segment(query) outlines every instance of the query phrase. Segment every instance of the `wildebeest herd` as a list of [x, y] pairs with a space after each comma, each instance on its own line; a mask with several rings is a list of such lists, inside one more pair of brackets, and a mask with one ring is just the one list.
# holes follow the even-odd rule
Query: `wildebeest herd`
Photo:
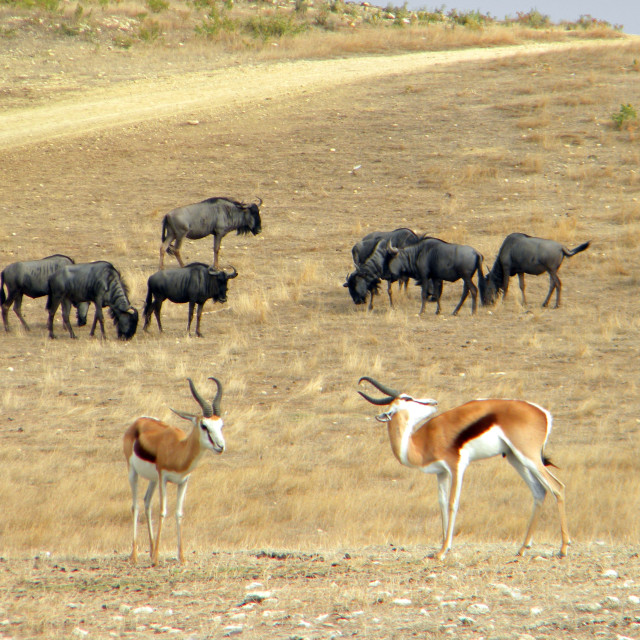
[[[550, 288], [542, 306], [547, 306], [555, 289], [556, 293], [555, 309], [559, 306], [562, 285], [557, 273], [565, 256], [570, 257], [587, 249], [591, 242], [583, 243], [573, 249], [568, 249], [556, 241], [534, 237], [521, 233], [510, 233], [503, 242], [493, 266], [485, 277], [483, 270], [483, 255], [471, 246], [450, 243], [427, 235], [420, 236], [409, 229], [402, 228], [389, 232], [372, 232], [352, 247], [352, 256], [356, 269], [348, 275], [344, 284], [356, 304], [363, 304], [369, 295], [369, 309], [373, 309], [373, 300], [382, 280], [387, 281], [390, 305], [394, 306], [390, 286], [397, 281], [406, 288], [409, 279], [414, 279], [422, 290], [420, 314], [424, 312], [426, 301], [436, 301], [436, 314], [441, 312], [440, 299], [444, 281], [453, 282], [463, 279], [463, 290], [460, 300], [452, 314], [456, 315], [470, 293], [472, 300], [472, 313], [476, 313], [478, 294], [482, 305], [493, 305], [500, 291], [505, 299], [511, 275], [518, 275], [522, 298], [526, 305], [524, 274], [537, 275], [548, 272], [550, 280]], [[478, 286], [474, 284], [473, 277], [477, 272]]]
[[[154, 314], [160, 331], [162, 331], [160, 312], [164, 300], [189, 304], [187, 332], [190, 332], [194, 309], [197, 304], [196, 335], [201, 336], [200, 323], [203, 306], [208, 299], [222, 303], [226, 301], [228, 281], [238, 275], [237, 269], [226, 270], [218, 268], [218, 256], [222, 237], [234, 230], [239, 234], [251, 233], [255, 235], [261, 232], [261, 220], [259, 210], [262, 202], [247, 204], [227, 198], [214, 197], [192, 205], [175, 209], [164, 216], [162, 223], [162, 242], [160, 250], [160, 270], [148, 278], [148, 291], [143, 312], [145, 330]], [[13, 263], [7, 266], [0, 275], [0, 300], [4, 329], [9, 331], [8, 312], [12, 305], [24, 328], [30, 330], [21, 310], [23, 296], [37, 298], [47, 296], [46, 309], [48, 313], [47, 326], [50, 338], [54, 338], [53, 324], [56, 311], [61, 308], [63, 326], [72, 338], [76, 338], [69, 317], [71, 305], [76, 306], [78, 327], [85, 325], [89, 303], [94, 303], [95, 313], [90, 335], [94, 335], [97, 323], [100, 323], [102, 338], [105, 334], [102, 308], [107, 307], [116, 327], [118, 337], [127, 340], [134, 337], [140, 315], [130, 302], [128, 288], [120, 273], [111, 263], [105, 261], [77, 264], [68, 256], [56, 254], [39, 260]], [[184, 264], [179, 250], [184, 237], [197, 239], [213, 235], [214, 260], [211, 266], [201, 263]], [[164, 252], [175, 256], [181, 267], [164, 271]]]
[[[436, 301], [436, 314], [441, 311], [440, 300], [444, 282], [463, 281], [462, 295], [453, 312], [456, 316], [470, 293], [472, 301], [472, 314], [476, 312], [478, 297], [483, 305], [494, 304], [500, 291], [506, 297], [510, 276], [518, 275], [523, 302], [526, 303], [524, 274], [549, 273], [550, 287], [542, 306], [547, 306], [555, 289], [556, 295], [555, 307], [559, 307], [562, 285], [557, 273], [565, 256], [570, 257], [588, 248], [588, 241], [570, 250], [554, 241], [514, 232], [505, 238], [491, 270], [484, 276], [482, 254], [471, 246], [454, 244], [404, 228], [370, 233], [352, 247], [352, 258], [356, 268], [347, 278], [344, 284], [356, 304], [363, 304], [369, 296], [369, 310], [382, 280], [386, 281], [390, 305], [393, 306], [392, 283], [397, 282], [405, 287], [411, 278], [421, 287], [421, 315], [428, 300]], [[159, 332], [163, 331], [160, 315], [163, 302], [189, 303], [187, 330], [190, 334], [194, 311], [197, 305], [195, 334], [201, 338], [200, 324], [203, 307], [207, 300], [223, 303], [227, 300], [228, 281], [238, 275], [237, 269], [226, 270], [217, 268], [222, 237], [231, 232], [257, 234], [261, 232], [260, 208], [262, 200], [249, 204], [222, 197], [213, 197], [198, 203], [174, 209], [163, 217], [160, 252], [160, 270], [149, 277], [143, 313], [145, 331], [155, 314]], [[128, 288], [119, 271], [107, 261], [77, 264], [70, 257], [56, 254], [39, 260], [12, 263], [3, 270], [0, 277], [0, 300], [4, 328], [8, 332], [8, 311], [11, 306], [25, 329], [30, 330], [21, 310], [23, 296], [34, 298], [47, 296], [47, 327], [50, 337], [54, 339], [53, 322], [57, 309], [61, 307], [63, 327], [75, 338], [69, 317], [71, 305], [76, 306], [78, 327], [85, 325], [89, 303], [94, 303], [95, 313], [90, 335], [94, 335], [98, 322], [103, 338], [105, 334], [102, 308], [108, 307], [119, 338], [127, 340], [135, 335], [139, 317], [128, 296]], [[198, 239], [213, 235], [213, 262], [211, 266], [198, 262], [184, 265], [179, 248], [185, 238]], [[164, 253], [175, 255], [181, 267], [164, 270]], [[477, 273], [478, 286], [472, 281]]]

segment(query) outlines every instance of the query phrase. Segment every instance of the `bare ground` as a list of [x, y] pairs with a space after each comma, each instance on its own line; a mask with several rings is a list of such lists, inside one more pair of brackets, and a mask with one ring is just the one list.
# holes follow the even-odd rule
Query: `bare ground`
[[[84, 330], [75, 344], [62, 334], [54, 344], [45, 339], [43, 301], [24, 303], [33, 330], [3, 336], [2, 463], [9, 476], [3, 490], [0, 632], [7, 637], [170, 637], [323, 638], [339, 637], [640, 638], [640, 575], [637, 554], [637, 484], [633, 484], [638, 425], [635, 249], [638, 183], [633, 176], [634, 138], [614, 136], [607, 118], [623, 102], [640, 100], [632, 71], [633, 51], [619, 44], [613, 69], [594, 51], [496, 60], [484, 49], [480, 65], [467, 50], [455, 66], [430, 67], [435, 58], [427, 54], [403, 57], [292, 63], [207, 72], [185, 56], [177, 74], [159, 71], [157, 79], [139, 78], [140, 60], [131, 60], [129, 70], [80, 90], [78, 79], [96, 59], [79, 55], [68, 100], [52, 75], [28, 75], [35, 99], [8, 101], [0, 126], [4, 160], [0, 169], [2, 264], [61, 251], [81, 260], [112, 259], [133, 282], [135, 303], [140, 306], [146, 278], [156, 267], [160, 215], [176, 205], [222, 194], [264, 198], [264, 234], [255, 238], [225, 238], [221, 256], [240, 270], [225, 311], [206, 314], [204, 341], [184, 338], [185, 308], [167, 309], [165, 336], [139, 334], [130, 344], [91, 342]], [[523, 529], [530, 497], [512, 493], [512, 472], [505, 492], [473, 493], [473, 487], [496, 478], [469, 474], [454, 551], [442, 565], [429, 559], [440, 535], [434, 497], [423, 499], [424, 480], [398, 468], [383, 438], [371, 437], [370, 408], [353, 399], [355, 379], [370, 374], [440, 397], [447, 406], [481, 394], [521, 395], [551, 407], [557, 420], [551, 447], [570, 492], [569, 514], [576, 541], [565, 561], [555, 558], [557, 524], [552, 508], [531, 557], [514, 561], [517, 544], [503, 528], [514, 510]], [[408, 225], [479, 247], [490, 262], [506, 231], [554, 232], [570, 245], [593, 238], [591, 258], [564, 264], [565, 306], [555, 312], [526, 311], [514, 302], [471, 316], [418, 318], [414, 291], [390, 313], [382, 296], [372, 315], [354, 309], [342, 286], [351, 244], [368, 230]], [[216, 375], [221, 368], [226, 376], [229, 453], [199, 469], [187, 500], [187, 546], [195, 549], [184, 569], [168, 559], [158, 569], [130, 567], [125, 558], [129, 543], [128, 490], [118, 442], [127, 421], [144, 411], [166, 412], [188, 375]], [[184, 247], [190, 259], [208, 260], [210, 245], [205, 241]], [[547, 283], [531, 280], [528, 291], [532, 306], [543, 297]], [[443, 306], [450, 311], [459, 295], [459, 285], [448, 285]], [[170, 559], [173, 540], [168, 532], [163, 547]], [[612, 288], [616, 307], [601, 295]], [[311, 447], [303, 439], [314, 428]]]

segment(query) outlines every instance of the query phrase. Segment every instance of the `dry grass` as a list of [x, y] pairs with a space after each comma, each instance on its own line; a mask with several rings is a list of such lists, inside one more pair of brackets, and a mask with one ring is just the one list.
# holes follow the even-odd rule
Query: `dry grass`
[[[137, 415], [150, 414], [178, 423], [168, 408], [194, 409], [184, 378], [191, 375], [205, 390], [209, 374], [223, 379], [228, 452], [204, 458], [194, 475], [186, 503], [186, 547], [203, 552], [271, 547], [304, 550], [387, 543], [435, 546], [441, 535], [434, 480], [400, 466], [392, 457], [383, 427], [373, 420], [374, 410], [354, 393], [359, 375], [370, 374], [412, 393], [437, 397], [443, 410], [476, 396], [522, 396], [548, 407], [556, 418], [548, 449], [567, 487], [571, 530], [576, 540], [632, 543], [638, 539], [638, 475], [633, 473], [633, 453], [638, 444], [637, 358], [638, 182], [630, 178], [636, 142], [603, 126], [621, 101], [640, 102], [631, 46], [622, 45], [605, 56], [580, 52], [505, 60], [491, 69], [469, 63], [450, 69], [268, 103], [220, 114], [202, 111], [197, 128], [178, 126], [171, 120], [10, 153], [0, 169], [3, 208], [0, 226], [2, 264], [63, 249], [83, 261], [109, 256], [124, 272], [138, 307], [145, 295], [147, 276], [157, 269], [160, 213], [208, 195], [261, 196], [265, 200], [262, 236], [224, 238], [221, 257], [238, 268], [226, 307], [207, 306], [203, 322], [204, 340], [185, 337], [186, 306], [164, 304], [165, 335], [140, 333], [129, 343], [93, 340], [81, 329], [78, 341], [45, 339], [43, 301], [24, 302], [32, 333], [17, 329], [3, 338], [1, 454], [6, 480], [0, 487], [2, 552], [125, 553], [130, 545], [129, 489], [119, 442], [124, 429]], [[565, 261], [561, 271], [564, 306], [556, 311], [538, 309], [549, 285], [546, 276], [527, 278], [528, 309], [522, 306], [516, 279], [505, 303], [471, 316], [468, 302], [457, 319], [448, 316], [460, 296], [460, 283], [444, 285], [443, 315], [418, 317], [418, 289], [396, 295], [397, 308], [390, 311], [384, 290], [372, 314], [353, 306], [341, 284], [351, 266], [350, 245], [372, 229], [406, 226], [479, 248], [489, 269], [503, 236], [516, 230], [557, 239], [570, 246], [592, 239], [590, 251]], [[529, 516], [530, 498], [524, 484], [502, 459], [471, 466], [464, 485], [457, 542], [502, 541], [516, 547]], [[554, 546], [558, 537], [555, 506], [549, 499], [537, 539]], [[188, 259], [210, 259], [210, 242], [186, 241]], [[171, 524], [166, 529], [162, 553], [172, 556], [176, 538]], [[441, 107], [457, 101], [456, 132]], [[240, 146], [217, 145], [221, 131]], [[562, 83], [569, 73], [579, 75], [574, 87]], [[46, 185], [45, 206], [34, 184]], [[133, 223], [140, 233], [122, 235]], [[477, 88], [461, 95], [460, 86]]]

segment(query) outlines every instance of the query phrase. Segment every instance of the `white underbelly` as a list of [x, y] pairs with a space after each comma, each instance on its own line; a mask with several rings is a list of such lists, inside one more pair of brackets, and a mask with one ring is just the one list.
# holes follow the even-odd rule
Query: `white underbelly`
[[509, 448], [506, 443], [504, 434], [501, 428], [496, 425], [469, 441], [462, 447], [461, 454], [465, 456], [470, 462], [476, 460], [484, 459], [509, 452]]
[[142, 459], [134, 453], [131, 456], [129, 463], [135, 470], [138, 475], [150, 481], [156, 481], [159, 479], [157, 469], [155, 464], [151, 462]]

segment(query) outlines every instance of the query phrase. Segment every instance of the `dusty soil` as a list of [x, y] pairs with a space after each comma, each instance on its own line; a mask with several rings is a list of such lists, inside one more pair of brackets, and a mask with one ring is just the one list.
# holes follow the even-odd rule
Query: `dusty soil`
[[637, 638], [640, 632], [640, 584], [637, 567], [638, 557], [634, 550], [590, 544], [573, 549], [571, 559], [560, 560], [549, 554], [517, 560], [501, 546], [461, 544], [453, 558], [440, 565], [426, 559], [427, 549], [384, 547], [308, 553], [262, 550], [191, 557], [185, 569], [170, 562], [157, 569], [131, 567], [121, 557], [77, 558], [38, 557], [20, 560], [4, 559], [0, 565], [3, 637], [30, 638], [111, 637], [134, 638], [162, 637], [202, 639], [235, 636], [246, 638], [322, 638], [357, 637], [385, 639], [456, 637], [467, 639], [484, 637], [527, 640], [531, 638]]
[[[555, 513], [530, 558], [514, 561], [515, 540], [493, 543], [505, 512], [529, 510], [529, 497], [496, 499], [495, 515], [483, 532], [461, 519], [462, 534], [443, 565], [429, 559], [439, 537], [436, 517], [425, 534], [426, 501], [407, 473], [398, 472], [383, 439], [369, 437], [371, 409], [351, 399], [356, 376], [371, 373], [432, 391], [447, 404], [490, 393], [527, 395], [553, 408], [558, 424], [552, 447], [598, 462], [593, 444], [633, 451], [637, 433], [637, 302], [626, 297], [638, 284], [625, 264], [607, 272], [608, 285], [596, 278], [624, 233], [619, 224], [638, 197], [638, 183], [630, 178], [621, 188], [610, 173], [593, 178], [596, 186], [561, 182], [574, 152], [603, 166], [622, 154], [592, 129], [622, 102], [639, 100], [617, 64], [601, 94], [604, 106], [577, 102], [586, 115], [567, 100], [553, 123], [523, 127], [512, 123], [531, 115], [532, 86], [549, 81], [550, 70], [568, 65], [546, 92], [579, 95], [583, 76], [595, 78], [603, 61], [579, 48], [561, 58], [513, 55], [546, 51], [541, 47], [288, 63], [208, 70], [184, 54], [171, 70], [124, 52], [102, 60], [87, 51], [56, 50], [53, 42], [45, 54], [32, 49], [31, 68], [11, 77], [12, 61], [25, 64], [16, 45], [7, 64], [0, 138], [3, 160], [0, 170], [2, 264], [63, 251], [83, 262], [106, 257], [119, 265], [133, 283], [135, 304], [140, 307], [147, 276], [156, 269], [160, 215], [173, 207], [213, 195], [264, 198], [264, 234], [254, 238], [227, 236], [221, 254], [241, 271], [226, 311], [206, 314], [203, 342], [184, 338], [185, 309], [166, 309], [165, 336], [138, 334], [131, 344], [91, 342], [85, 330], [74, 344], [63, 333], [53, 345], [45, 337], [43, 301], [24, 303], [33, 331], [3, 335], [2, 463], [9, 472], [0, 566], [0, 633], [9, 638], [160, 637], [332, 638], [339, 637], [640, 638], [640, 574], [635, 543], [638, 523], [621, 526], [626, 515], [591, 506], [610, 482], [594, 472], [589, 483], [575, 471], [572, 498], [578, 538], [566, 560], [555, 559]], [[490, 263], [506, 230], [522, 226], [563, 233], [570, 244], [597, 238], [594, 260], [564, 266], [565, 306], [552, 315], [508, 305], [470, 317], [416, 318], [418, 299], [413, 292], [390, 313], [383, 298], [370, 316], [354, 308], [340, 284], [350, 266], [349, 246], [368, 230], [408, 225], [480, 247]], [[157, 569], [127, 565], [128, 497], [118, 438], [131, 417], [166, 405], [193, 370], [203, 379], [223, 368], [229, 384], [229, 454], [215, 465], [216, 481], [236, 473], [223, 490], [206, 483], [203, 468], [187, 500], [187, 544], [197, 548], [184, 569], [169, 558]], [[359, 457], [335, 452], [347, 432], [357, 440], [358, 452], [379, 474], [316, 478], [337, 495], [376, 486], [385, 499], [327, 519], [332, 544], [323, 544], [318, 522], [305, 512], [289, 516], [273, 497], [286, 493], [258, 476], [251, 490], [242, 482], [264, 457], [282, 458], [293, 477], [312, 477], [316, 470], [361, 467]], [[526, 136], [538, 126], [548, 127], [550, 138], [567, 136], [532, 177], [519, 169], [533, 147]], [[598, 295], [610, 285], [622, 302], [612, 329], [597, 329], [609, 307]], [[314, 447], [302, 450], [295, 424], [319, 416]], [[431, 545], [356, 546], [364, 539], [428, 540]], [[188, 259], [209, 260], [209, 242], [186, 244]], [[237, 516], [239, 505], [267, 504], [265, 514]], [[621, 490], [620, 509], [637, 510], [637, 495]], [[531, 300], [542, 299], [547, 283], [533, 280], [527, 289]], [[366, 527], [375, 510], [389, 529], [383, 533]], [[452, 310], [460, 290], [451, 284], [442, 303]], [[402, 516], [387, 510], [402, 508], [408, 494], [418, 507]], [[28, 474], [50, 459], [48, 476], [34, 480]], [[562, 475], [570, 480], [576, 460], [566, 453]], [[65, 75], [41, 71], [64, 57]], [[25, 76], [26, 92], [7, 90], [19, 75]], [[214, 518], [208, 513], [206, 490], [216, 495]], [[89, 493], [101, 491], [103, 503], [91, 510]], [[257, 543], [268, 517], [277, 524]], [[585, 376], [594, 361], [603, 369], [597, 376]], [[483, 181], [481, 167], [499, 167]], [[350, 354], [364, 354], [345, 371]], [[77, 500], [78, 515], [63, 511]]]

